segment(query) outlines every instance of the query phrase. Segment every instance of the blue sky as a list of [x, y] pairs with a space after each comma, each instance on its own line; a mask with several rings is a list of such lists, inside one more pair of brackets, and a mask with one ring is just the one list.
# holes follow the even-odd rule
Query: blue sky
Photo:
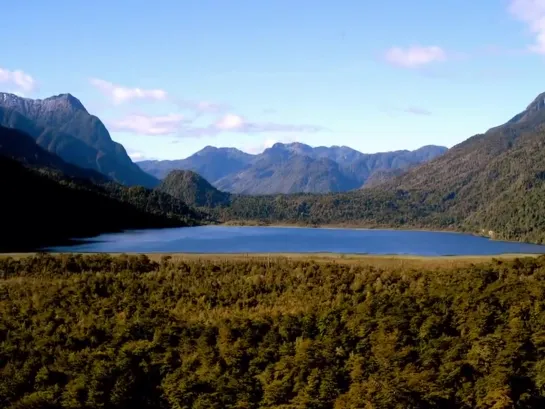
[[411, 149], [428, 144], [452, 145], [504, 122], [526, 107], [536, 95], [545, 90], [543, 75], [545, 48], [545, 0], [383, 0], [379, 2], [356, 0], [161, 0], [157, 2], [138, 0], [80, 2], [53, 0], [12, 1], [2, 8], [2, 28], [8, 39], [0, 57], [0, 89], [38, 99], [68, 91], [80, 99], [90, 112], [102, 118], [115, 140], [120, 141], [134, 158], [183, 159], [206, 145], [231, 146], [255, 153], [276, 141], [299, 141], [313, 145], [346, 145], [365, 152]]

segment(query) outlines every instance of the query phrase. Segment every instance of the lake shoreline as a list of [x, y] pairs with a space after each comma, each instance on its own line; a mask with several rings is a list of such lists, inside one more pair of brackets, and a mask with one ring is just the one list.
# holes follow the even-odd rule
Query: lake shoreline
[[[186, 228], [178, 228], [127, 230], [118, 235], [112, 232], [113, 238], [74, 239], [71, 246], [54, 247], [50, 246], [37, 249], [25, 249], [0, 252], [0, 255], [44, 253], [59, 254], [73, 253], [80, 254], [151, 254], [211, 256], [259, 257], [265, 255], [269, 257], [296, 256], [310, 258], [327, 255], [331, 258], [356, 257], [417, 258], [446, 258], [483, 257], [488, 259], [511, 255], [515, 257], [534, 256], [545, 254], [545, 246], [522, 242], [495, 240], [485, 236], [452, 230], [404, 229], [399, 228], [326, 225], [311, 228], [306, 226], [290, 224], [273, 224], [261, 226], [222, 224], [193, 226], [193, 229], [205, 229], [187, 233], [175, 232]], [[264, 243], [237, 245], [236, 240], [247, 240], [246, 237], [277, 237], [276, 241], [277, 245], [268, 246]], [[316, 245], [303, 244], [298, 246], [296, 241], [291, 245], [279, 244], [278, 237], [286, 239], [291, 236], [303, 238], [311, 243], [318, 240]], [[137, 245], [108, 246], [108, 243], [123, 243], [123, 233]], [[433, 240], [429, 242], [428, 234], [445, 234], [436, 245]], [[285, 231], [262, 233], [251, 229], [285, 229]], [[454, 237], [448, 238], [446, 235], [466, 236], [470, 242]], [[359, 236], [366, 239], [370, 246], [361, 246]], [[208, 239], [220, 240], [214, 245], [194, 243], [206, 243]], [[389, 235], [393, 235], [394, 245], [389, 245]], [[441, 248], [441, 240], [451, 244]], [[322, 234], [312, 233], [313, 229], [322, 230]], [[179, 244], [169, 247], [169, 243], [178, 241]], [[376, 231], [378, 241], [371, 240]], [[463, 244], [459, 250], [455, 245], [459, 242]], [[411, 239], [406, 237], [412, 233], [417, 234]], [[166, 238], [161, 246], [161, 236]], [[307, 232], [296, 232], [296, 230], [307, 230]], [[394, 241], [399, 237], [405, 237], [399, 241]], [[223, 237], [227, 244], [222, 246]], [[345, 236], [347, 244], [342, 244]], [[373, 247], [373, 243], [379, 243], [377, 247]], [[344, 234], [343, 230], [353, 232]], [[189, 244], [183, 245], [184, 240]], [[154, 236], [160, 237], [157, 241]], [[437, 246], [437, 251], [432, 250]]]
[[[393, 255], [347, 254], [321, 253], [310, 254], [306, 253], [275, 253], [271, 254], [263, 253], [232, 253], [226, 254], [196, 253], [82, 253], [72, 252], [74, 253], [48, 253], [47, 256], [60, 257], [68, 255], [80, 255], [84, 257], [95, 255], [105, 255], [117, 257], [123, 254], [130, 256], [137, 256], [144, 255], [154, 262], [161, 263], [166, 261], [192, 263], [211, 263], [215, 264], [228, 263], [254, 263], [258, 265], [273, 265], [279, 263], [308, 263], [320, 265], [334, 265], [367, 266], [382, 270], [388, 270], [409, 269], [433, 271], [445, 271], [453, 269], [466, 268], [473, 265], [487, 265], [499, 262], [508, 263], [516, 259], [538, 258], [539, 254], [506, 254], [490, 256], [427, 256]], [[38, 253], [12, 253], [10, 254], [0, 254], [0, 259], [9, 257], [17, 260], [31, 257]]]
[[488, 235], [483, 228], [480, 232], [473, 230], [466, 230], [459, 228], [442, 228], [412, 227], [394, 227], [387, 225], [368, 225], [355, 223], [325, 224], [315, 225], [300, 223], [268, 223], [257, 221], [227, 221], [216, 224], [209, 224], [209, 226], [242, 227], [269, 227], [300, 228], [333, 229], [362, 230], [376, 230], [391, 231], [408, 232], [412, 231], [419, 232], [442, 233], [448, 233], [468, 235], [490, 239], [492, 241], [497, 241], [513, 243], [520, 243], [540, 245], [545, 245], [545, 244], [537, 242], [508, 239], [497, 236], [493, 233]]
[[330, 224], [312, 225], [300, 223], [270, 223], [270, 224], [259, 222], [223, 222], [225, 223], [211, 224], [207, 226], [240, 227], [259, 227], [282, 228], [320, 229], [343, 230], [372, 230], [395, 231], [416, 231], [436, 233], [470, 234], [475, 236], [491, 238], [490, 236], [484, 235], [469, 231], [465, 231], [458, 229], [445, 229], [418, 227], [410, 228], [403, 228], [388, 226], [367, 225], [357, 224]]

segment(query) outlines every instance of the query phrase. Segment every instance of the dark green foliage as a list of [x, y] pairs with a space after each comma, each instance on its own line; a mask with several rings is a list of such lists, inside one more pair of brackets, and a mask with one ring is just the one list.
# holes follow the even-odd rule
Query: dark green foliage
[[40, 256], [18, 259], [0, 259], [0, 407], [11, 408], [352, 408], [465, 408], [540, 408], [545, 406], [545, 257], [434, 269], [372, 266], [361, 263], [290, 261], [175, 261], [166, 257], [158, 263], [143, 256]]
[[139, 187], [130, 188], [112, 183], [100, 186], [84, 179], [69, 178], [54, 169], [44, 168], [30, 169], [11, 159], [0, 156], [0, 190], [3, 196], [1, 206], [3, 220], [1, 224], [0, 251], [15, 251], [28, 250], [41, 246], [58, 244], [71, 238], [97, 235], [101, 233], [127, 229], [169, 227], [192, 225], [200, 222], [203, 216], [183, 203], [166, 194]]
[[65, 176], [90, 180], [96, 183], [107, 183], [112, 181], [99, 172], [89, 169], [81, 168], [66, 162], [58, 156], [47, 151], [38, 145], [34, 139], [24, 132], [19, 130], [0, 126], [0, 155], [11, 158], [31, 167], [40, 168], [44, 167], [57, 170]]
[[227, 221], [255, 221], [265, 223], [292, 223], [312, 225], [321, 224], [379, 227], [454, 229], [474, 232], [502, 239], [529, 241], [541, 243], [545, 242], [545, 130], [544, 97], [540, 96], [523, 112], [504, 125], [493, 129], [482, 135], [477, 135], [454, 147], [438, 158], [394, 178], [374, 182], [372, 187], [354, 192], [324, 195], [274, 195], [257, 197], [233, 196], [230, 207], [215, 210], [216, 216]]
[[230, 194], [220, 191], [214, 187], [203, 178], [196, 173], [191, 171], [176, 170], [171, 172], [160, 184], [156, 189], [184, 202], [191, 206], [202, 207], [213, 207], [227, 205], [230, 201]]
[[[0, 127], [0, 172], [3, 176], [0, 182], [7, 199], [2, 205], [2, 213], [9, 222], [5, 223], [0, 241], [0, 251], [31, 249], [35, 246], [52, 245], [69, 238], [94, 235], [105, 232], [132, 228], [168, 227], [194, 225], [212, 220], [208, 215], [190, 207], [182, 201], [162, 192], [138, 186], [128, 187], [115, 183], [96, 171], [77, 167], [44, 150], [29, 136], [15, 129]], [[27, 167], [23, 167], [7, 158], [15, 159]]]

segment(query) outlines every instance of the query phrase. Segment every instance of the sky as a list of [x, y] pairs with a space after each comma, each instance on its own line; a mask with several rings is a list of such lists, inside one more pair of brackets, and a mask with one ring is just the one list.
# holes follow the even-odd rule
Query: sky
[[11, 92], [30, 98], [42, 98], [70, 92], [105, 123], [113, 139], [123, 144], [133, 159], [182, 159], [208, 145], [235, 147], [254, 154], [277, 142], [302, 142], [314, 146], [346, 145], [366, 153], [415, 148], [430, 144], [451, 146], [506, 121], [526, 107], [545, 87], [543, 71], [545, 52], [545, 0], [380, 0], [157, 0], [79, 1], [57, 0], [0, 1], [5, 44], [0, 55], [0, 91]]

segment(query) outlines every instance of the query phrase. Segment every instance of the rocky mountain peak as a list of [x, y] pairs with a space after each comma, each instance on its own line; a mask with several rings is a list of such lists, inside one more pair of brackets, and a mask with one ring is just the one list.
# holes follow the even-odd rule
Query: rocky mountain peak
[[67, 108], [75, 110], [80, 110], [87, 111], [79, 99], [75, 97], [69, 93], [64, 93], [66, 94], [61, 94], [44, 99], [46, 100], [41, 100], [45, 103], [51, 103], [55, 104], [58, 108]]
[[508, 124], [515, 124], [525, 122], [531, 119], [535, 119], [537, 114], [542, 114], [543, 111], [545, 111], [545, 92], [538, 95], [527, 107], [524, 111], [518, 114], [509, 121], [508, 120]]

